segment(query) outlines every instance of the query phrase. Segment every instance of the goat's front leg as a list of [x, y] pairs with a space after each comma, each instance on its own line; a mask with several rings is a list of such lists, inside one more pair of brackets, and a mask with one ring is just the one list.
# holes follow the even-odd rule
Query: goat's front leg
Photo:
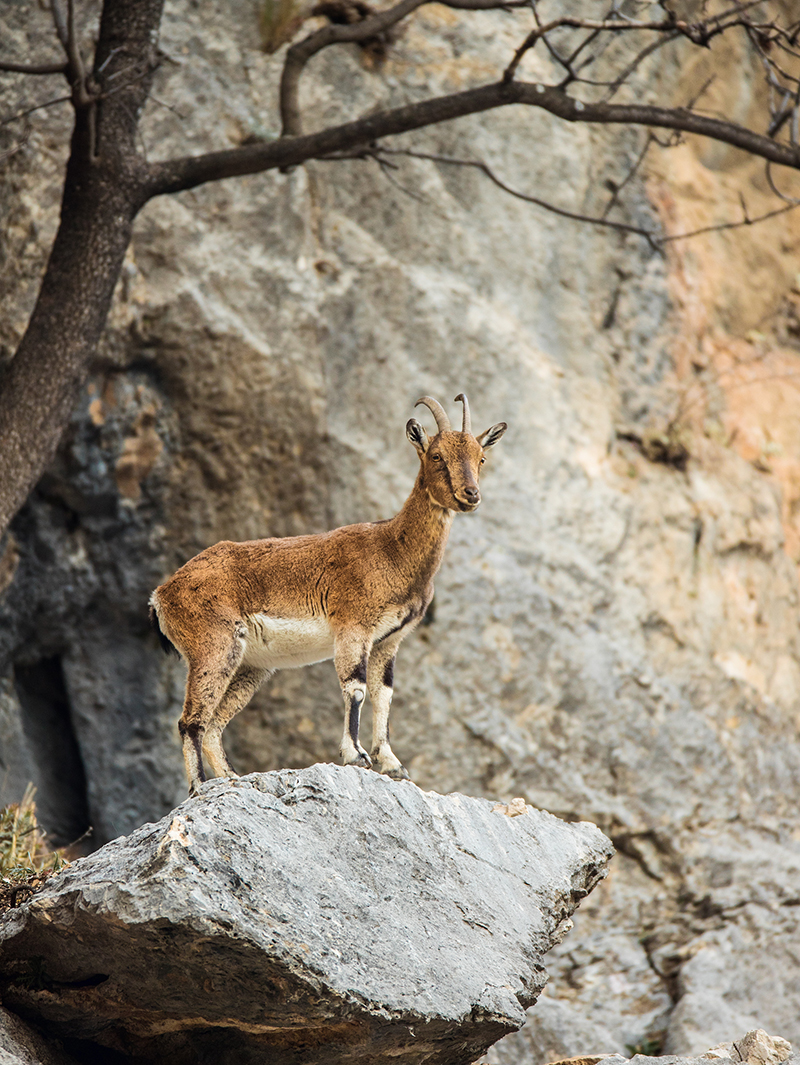
[[371, 646], [369, 638], [364, 632], [349, 632], [340, 633], [335, 640], [334, 663], [341, 687], [344, 701], [344, 726], [340, 752], [343, 764], [368, 768], [372, 765], [370, 757], [359, 742], [360, 715], [366, 695], [367, 668]]
[[373, 709], [373, 735], [371, 755], [377, 762], [380, 772], [396, 780], [410, 779], [407, 771], [390, 747], [388, 722], [393, 692], [393, 680], [395, 659], [400, 640], [391, 638], [376, 645], [373, 649], [368, 663], [367, 678], [368, 689]]

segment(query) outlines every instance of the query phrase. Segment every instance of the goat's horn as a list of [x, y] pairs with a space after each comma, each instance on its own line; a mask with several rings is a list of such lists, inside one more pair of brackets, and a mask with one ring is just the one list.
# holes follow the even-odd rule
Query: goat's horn
[[469, 406], [467, 398], [463, 392], [456, 396], [454, 402], [463, 402], [463, 409], [462, 432], [471, 433], [471, 418]]
[[435, 400], [427, 396], [422, 396], [415, 404], [415, 406], [422, 404], [426, 405], [432, 412], [436, 420], [438, 431], [440, 432], [451, 431], [451, 426], [450, 421], [442, 406]]

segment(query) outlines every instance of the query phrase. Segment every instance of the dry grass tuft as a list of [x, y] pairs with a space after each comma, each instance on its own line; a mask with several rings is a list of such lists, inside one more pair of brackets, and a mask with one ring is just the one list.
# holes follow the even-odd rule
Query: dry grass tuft
[[0, 808], [0, 912], [18, 905], [41, 887], [49, 876], [63, 868], [67, 864], [60, 851], [52, 851], [47, 844], [45, 835], [38, 825], [34, 798], [36, 789], [29, 784], [20, 803]]

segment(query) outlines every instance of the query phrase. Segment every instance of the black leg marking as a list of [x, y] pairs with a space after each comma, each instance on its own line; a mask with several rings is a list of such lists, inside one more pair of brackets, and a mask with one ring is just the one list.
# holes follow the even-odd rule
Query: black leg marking
[[362, 684], [366, 682], [367, 674], [368, 656], [365, 654], [357, 665], [346, 679], [346, 682], [356, 681]]
[[363, 692], [357, 691], [351, 697], [348, 722], [348, 729], [353, 743], [358, 749], [358, 741], [360, 718], [360, 709], [363, 702]]
[[205, 782], [207, 778], [204, 767], [202, 755], [202, 741], [200, 735], [196, 734], [191, 736], [192, 741], [196, 754], [198, 765], [198, 775], [201, 782]]
[[377, 641], [378, 644], [382, 643], [389, 637], [393, 635], [405, 627], [408, 623], [416, 618], [419, 612], [413, 608], [410, 608], [403, 619], [392, 629]]
[[202, 743], [204, 730], [198, 722], [192, 722], [187, 724], [181, 719], [178, 724], [178, 730], [182, 740], [188, 736], [194, 748], [197, 760], [199, 781], [203, 782], [207, 779], [204, 768], [202, 754]]
[[385, 687], [393, 688], [394, 666], [395, 659], [393, 658], [386, 663], [384, 670], [383, 683]]

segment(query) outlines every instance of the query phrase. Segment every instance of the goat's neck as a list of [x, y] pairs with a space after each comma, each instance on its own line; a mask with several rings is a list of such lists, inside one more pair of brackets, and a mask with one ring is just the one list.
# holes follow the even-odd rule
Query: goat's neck
[[421, 468], [414, 487], [399, 513], [388, 523], [398, 550], [400, 566], [416, 584], [427, 587], [440, 567], [454, 515], [452, 511], [442, 507], [433, 501], [423, 483], [423, 473]]

